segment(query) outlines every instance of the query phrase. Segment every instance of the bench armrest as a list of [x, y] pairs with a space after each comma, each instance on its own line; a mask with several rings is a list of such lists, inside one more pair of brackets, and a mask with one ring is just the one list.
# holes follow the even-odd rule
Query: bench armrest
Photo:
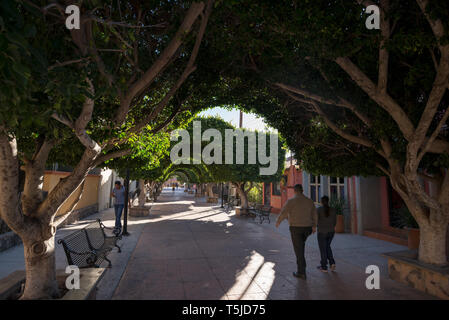
[[109, 227], [105, 226], [103, 222], [99, 219], [97, 219], [97, 221], [101, 227], [109, 230], [113, 230], [114, 229], [113, 227]]

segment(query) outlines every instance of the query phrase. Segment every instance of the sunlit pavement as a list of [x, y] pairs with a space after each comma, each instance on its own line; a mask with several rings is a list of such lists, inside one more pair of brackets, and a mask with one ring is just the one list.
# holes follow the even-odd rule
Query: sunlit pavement
[[[315, 268], [319, 263], [319, 253], [315, 234], [309, 237], [306, 250], [307, 268], [307, 281], [293, 278], [292, 273], [296, 268], [294, 255], [286, 222], [277, 230], [274, 226], [274, 218], [271, 224], [260, 224], [251, 218], [237, 217], [232, 213], [228, 215], [217, 205], [206, 204], [203, 199], [184, 193], [182, 189], [175, 191], [166, 188], [152, 209], [150, 217], [130, 220], [131, 228], [135, 228], [134, 237], [138, 237], [137, 243], [128, 246], [135, 247], [123, 272], [116, 272], [116, 277], [121, 276], [119, 283], [112, 296], [113, 299], [304, 299], [428, 299], [432, 297], [389, 279], [387, 274], [386, 261], [379, 253], [405, 249], [403, 247], [383, 241], [355, 235], [345, 234], [337, 234], [333, 244], [337, 267], [337, 272], [322, 273]], [[378, 265], [381, 271], [380, 289], [367, 290], [365, 284], [366, 278], [365, 267], [372, 264]]]

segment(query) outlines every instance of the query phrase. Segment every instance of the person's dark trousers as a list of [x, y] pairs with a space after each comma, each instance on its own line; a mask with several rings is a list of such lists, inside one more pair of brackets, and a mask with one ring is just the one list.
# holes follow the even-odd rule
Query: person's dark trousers
[[331, 265], [335, 264], [335, 262], [332, 251], [331, 247], [331, 243], [333, 239], [334, 235], [334, 232], [322, 233], [318, 232], [317, 237], [321, 256], [321, 260], [320, 264], [323, 269], [327, 270], [327, 264]]
[[306, 262], [304, 254], [305, 254], [305, 245], [307, 237], [312, 233], [312, 227], [300, 227], [290, 226], [291, 237], [295, 253], [297, 261], [297, 272], [300, 274], [305, 275], [306, 267]]
[[121, 228], [121, 218], [124, 207], [124, 204], [116, 204], [115, 206], [114, 204], [115, 214], [115, 228]]

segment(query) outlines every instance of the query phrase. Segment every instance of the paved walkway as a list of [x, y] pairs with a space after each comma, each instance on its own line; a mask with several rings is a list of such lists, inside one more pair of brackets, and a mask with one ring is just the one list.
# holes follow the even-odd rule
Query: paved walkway
[[[122, 253], [112, 252], [109, 256], [113, 264], [99, 284], [98, 299], [428, 299], [432, 297], [388, 279], [386, 260], [380, 253], [406, 249], [404, 247], [379, 240], [350, 234], [337, 234], [333, 243], [334, 253], [337, 263], [337, 272], [324, 274], [315, 269], [319, 261], [319, 252], [315, 235], [307, 240], [306, 256], [308, 264], [308, 281], [296, 279], [291, 274], [296, 267], [294, 255], [286, 221], [277, 230], [274, 226], [275, 216], [270, 224], [265, 223], [261, 225], [251, 219], [237, 217], [233, 214], [226, 214], [218, 205], [212, 206], [183, 192], [166, 189], [152, 209], [150, 217], [129, 219], [128, 228], [131, 234], [120, 242]], [[17, 246], [0, 253], [0, 279], [16, 270], [24, 268], [23, 247]], [[109, 226], [114, 225], [113, 210], [108, 209], [57, 231], [57, 239], [82, 227], [99, 217]], [[381, 271], [381, 290], [367, 290], [365, 286], [365, 267], [371, 264], [378, 265]], [[61, 246], [56, 245], [56, 263], [58, 269], [65, 269], [67, 262]]]
[[[379, 253], [405, 249], [404, 247], [383, 241], [355, 235], [345, 234], [336, 235], [333, 245], [337, 266], [337, 272], [325, 274], [318, 271], [316, 267], [319, 263], [319, 252], [315, 235], [308, 238], [306, 256], [308, 264], [308, 277], [306, 281], [294, 278], [291, 274], [296, 267], [294, 255], [286, 222], [278, 229], [274, 228], [274, 223], [261, 225], [251, 219], [238, 217], [227, 214], [217, 206], [212, 206], [181, 191], [173, 191], [166, 189], [152, 210], [151, 217], [140, 221], [141, 231], [136, 245], [117, 288], [112, 296], [113, 299], [327, 299], [430, 299], [430, 296], [388, 279], [386, 260]], [[381, 290], [367, 290], [365, 286], [365, 267], [371, 264], [378, 265], [381, 271]], [[131, 222], [139, 225], [138, 219]]]

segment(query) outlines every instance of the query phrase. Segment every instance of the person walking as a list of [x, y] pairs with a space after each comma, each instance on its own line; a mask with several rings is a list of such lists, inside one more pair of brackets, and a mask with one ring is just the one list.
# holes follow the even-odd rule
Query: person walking
[[121, 216], [124, 208], [125, 202], [125, 189], [122, 185], [120, 181], [115, 181], [115, 186], [111, 194], [111, 195], [114, 199], [115, 221], [115, 225], [114, 232], [116, 232], [120, 233], [121, 229]]
[[336, 268], [336, 266], [331, 247], [331, 243], [334, 237], [335, 232], [336, 220], [336, 209], [329, 207], [329, 197], [324, 195], [321, 199], [322, 206], [317, 210], [318, 216], [318, 230], [317, 235], [321, 258], [320, 264], [317, 268], [323, 272], [328, 272], [328, 263], [333, 272]]
[[297, 261], [297, 271], [293, 272], [293, 276], [306, 280], [306, 262], [304, 254], [305, 252], [305, 244], [309, 235], [316, 232], [317, 220], [317, 211], [314, 202], [310, 199], [303, 195], [303, 188], [301, 184], [295, 184], [294, 189], [295, 195], [287, 201], [281, 210], [280, 214], [276, 222], [276, 227], [279, 227], [280, 223], [285, 219], [288, 219], [290, 232], [294, 250]]

